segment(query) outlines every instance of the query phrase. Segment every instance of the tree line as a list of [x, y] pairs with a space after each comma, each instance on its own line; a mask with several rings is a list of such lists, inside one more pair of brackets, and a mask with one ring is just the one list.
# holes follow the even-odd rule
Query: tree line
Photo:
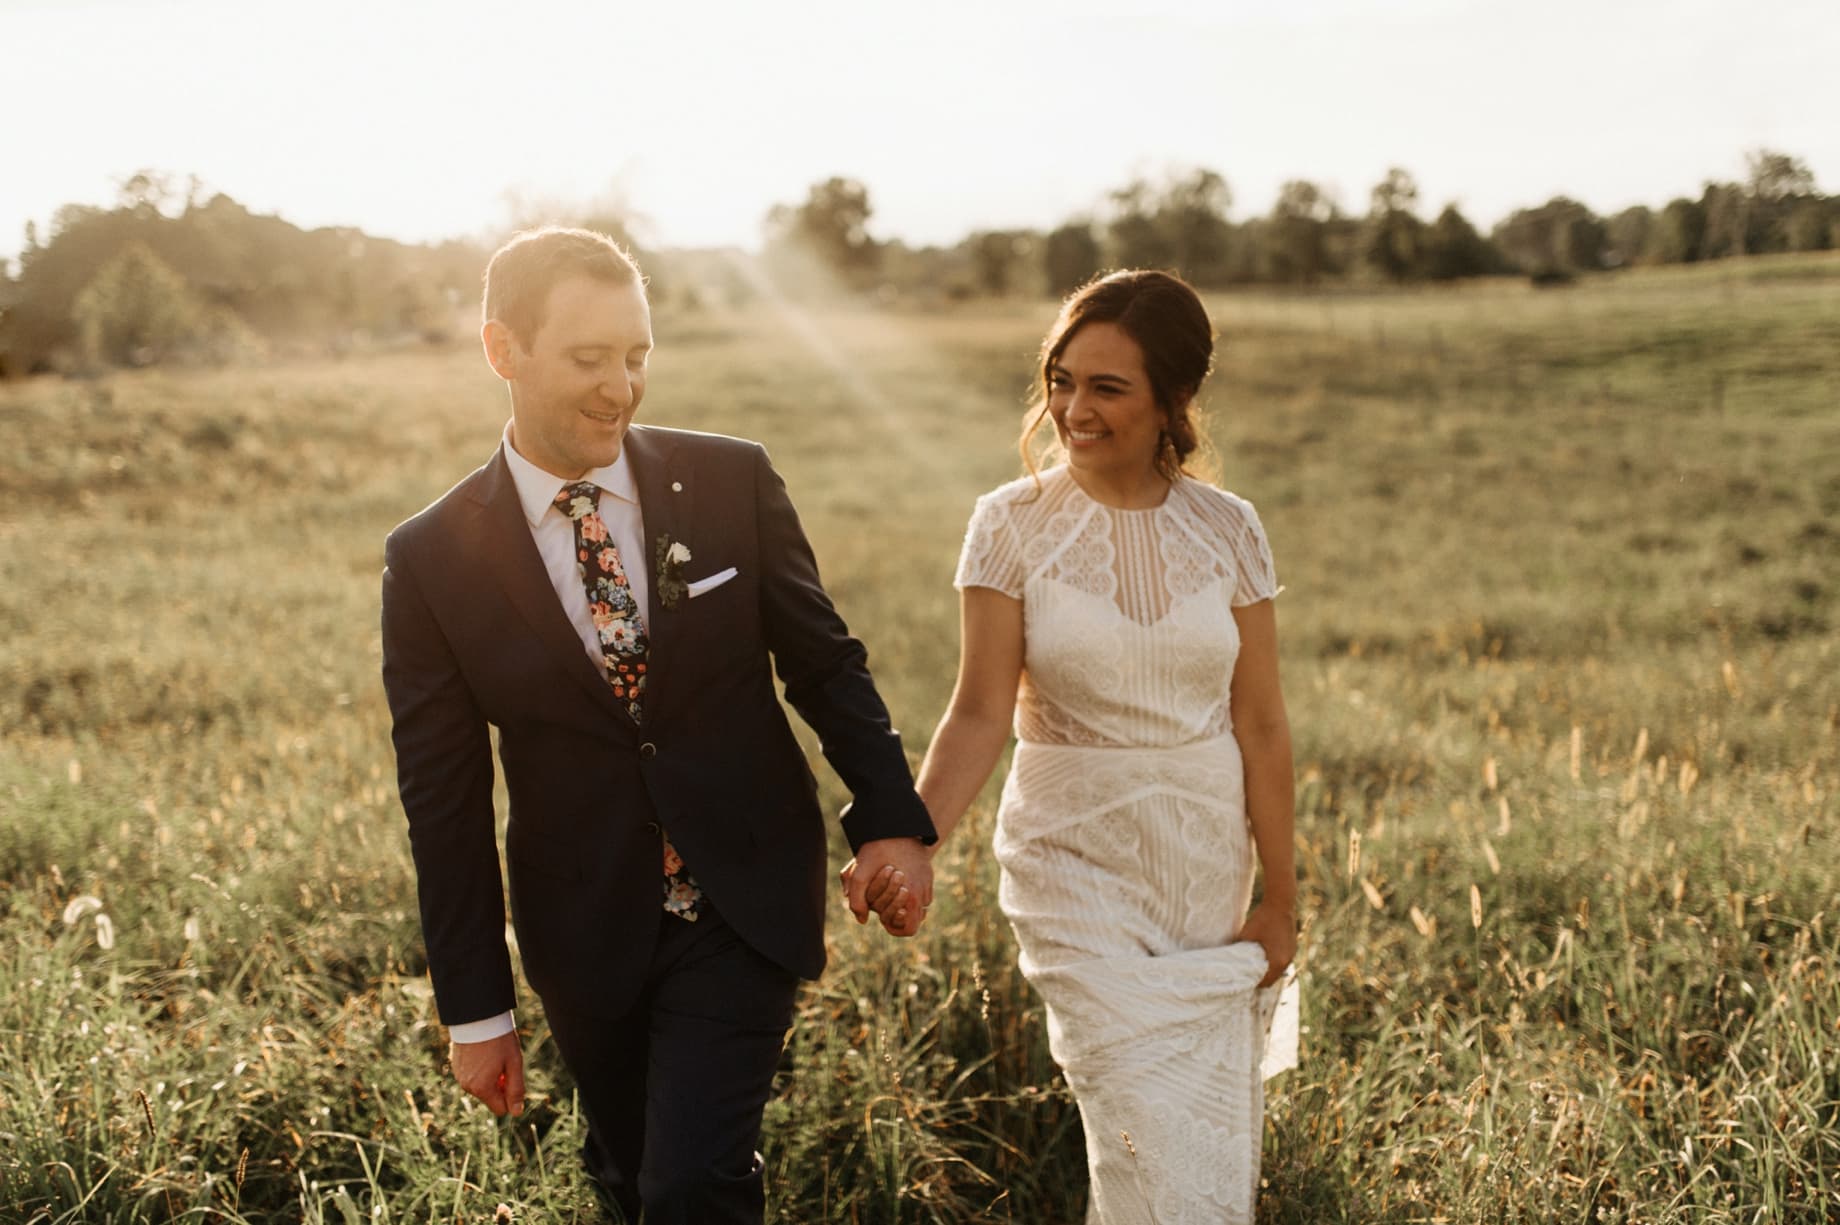
[[1284, 183], [1268, 213], [1234, 222], [1230, 185], [1216, 170], [1196, 169], [1158, 183], [1141, 177], [1109, 193], [1100, 208], [1048, 230], [978, 230], [951, 247], [911, 248], [898, 241], [879, 242], [868, 232], [872, 211], [866, 186], [838, 177], [813, 185], [802, 204], [778, 206], [767, 216], [768, 256], [791, 281], [823, 279], [853, 289], [931, 290], [953, 296], [1068, 293], [1103, 267], [1172, 267], [1203, 289], [1228, 289], [1239, 286], [1435, 282], [1516, 273], [1546, 284], [1628, 266], [1687, 263], [1742, 255], [1840, 249], [1840, 196], [1822, 196], [1804, 162], [1776, 151], [1750, 153], [1743, 182], [1707, 182], [1698, 197], [1678, 197], [1657, 210], [1637, 205], [1605, 218], [1566, 196], [1514, 211], [1485, 235], [1452, 203], [1428, 220], [1420, 214], [1420, 190], [1409, 172], [1394, 167], [1370, 191], [1365, 210], [1348, 213], [1325, 188], [1302, 178]]
[[218, 362], [265, 354], [299, 341], [319, 349], [364, 343], [372, 338], [446, 339], [459, 301], [476, 299], [481, 256], [472, 243], [404, 244], [343, 227], [303, 230], [276, 216], [256, 214], [221, 192], [204, 198], [194, 181], [181, 189], [164, 177], [143, 171], [124, 181], [114, 208], [71, 204], [56, 211], [45, 237], [29, 222], [16, 274], [0, 267], [0, 375], [87, 370], [179, 360]]
[[[872, 293], [897, 300], [1065, 294], [1106, 267], [1172, 267], [1206, 290], [1261, 285], [1440, 282], [1517, 273], [1545, 284], [1630, 265], [1684, 263], [1760, 253], [1840, 249], [1840, 196], [1821, 195], [1806, 164], [1781, 152], [1750, 153], [1743, 182], [1707, 182], [1697, 198], [1682, 196], [1657, 209], [1637, 205], [1605, 218], [1569, 197], [1514, 211], [1483, 235], [1453, 203], [1426, 221], [1412, 175], [1394, 168], [1371, 190], [1364, 211], [1349, 212], [1323, 187], [1301, 178], [1284, 184], [1268, 213], [1234, 221], [1232, 188], [1218, 171], [1197, 169], [1156, 182], [1141, 177], [1108, 193], [1098, 207], [1049, 229], [980, 230], [949, 246], [914, 246], [873, 236], [870, 191], [859, 181], [837, 176], [812, 185], [803, 202], [775, 206], [764, 219], [766, 244], [758, 265], [732, 252], [641, 251], [656, 297], [690, 307], [716, 298], [737, 303], [762, 293]], [[0, 376], [186, 361], [219, 362], [304, 343], [318, 350], [381, 342], [450, 340], [458, 333], [477, 296], [485, 246], [458, 240], [424, 246], [380, 239], [348, 226], [303, 230], [275, 216], [254, 213], [224, 194], [145, 171], [126, 179], [114, 208], [68, 204], [54, 215], [47, 236], [28, 225], [16, 272], [0, 260]], [[552, 219], [594, 226], [631, 243], [629, 219], [613, 206]]]

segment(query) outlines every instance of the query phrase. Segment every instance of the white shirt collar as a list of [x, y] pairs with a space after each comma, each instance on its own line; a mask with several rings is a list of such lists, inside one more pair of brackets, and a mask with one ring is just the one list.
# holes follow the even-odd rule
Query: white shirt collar
[[[564, 486], [572, 483], [543, 470], [519, 453], [512, 442], [512, 425], [508, 422], [503, 435], [504, 451], [527, 523], [534, 529], [552, 505], [556, 496]], [[623, 445], [620, 454], [611, 465], [591, 469], [580, 479], [593, 483], [605, 493], [636, 506], [638, 502], [636, 483]]]

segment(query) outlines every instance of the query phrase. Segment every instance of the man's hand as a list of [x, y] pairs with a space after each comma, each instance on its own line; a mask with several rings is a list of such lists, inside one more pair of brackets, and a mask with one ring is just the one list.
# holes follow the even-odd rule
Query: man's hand
[[523, 1112], [525, 1091], [521, 1045], [517, 1033], [513, 1031], [487, 1041], [472, 1043], [450, 1043], [450, 1060], [456, 1080], [464, 1090], [484, 1103], [497, 1115], [511, 1114], [519, 1117]]
[[1291, 913], [1274, 905], [1262, 902], [1253, 908], [1237, 937], [1235, 942], [1256, 942], [1262, 946], [1268, 961], [1268, 972], [1258, 985], [1265, 988], [1278, 981], [1294, 959], [1298, 946], [1296, 921]]
[[876, 912], [887, 932], [900, 938], [916, 934], [932, 901], [933, 885], [930, 854], [918, 839], [903, 837], [874, 840], [863, 845], [856, 858], [842, 873], [849, 907], [859, 923], [865, 923], [871, 910]]

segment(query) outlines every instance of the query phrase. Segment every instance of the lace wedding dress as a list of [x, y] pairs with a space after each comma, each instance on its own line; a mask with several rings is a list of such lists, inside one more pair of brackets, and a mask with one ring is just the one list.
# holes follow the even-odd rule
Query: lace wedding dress
[[1024, 603], [1025, 658], [1015, 723], [1017, 744], [999, 809], [995, 849], [1002, 871], [999, 900], [1019, 939], [1021, 968], [1047, 1004], [1049, 1043], [1080, 1105], [1092, 1182], [1088, 1221], [1116, 1225], [1252, 1221], [1258, 1189], [1264, 1078], [1296, 1064], [1296, 984], [1258, 990], [1268, 964], [1258, 944], [1231, 944], [1248, 910], [1257, 859], [1245, 808], [1242, 764], [1229, 710], [1229, 685], [1240, 643], [1231, 608], [1272, 597], [1277, 590], [1268, 544], [1250, 503], [1199, 481], [1180, 479], [1159, 508], [1123, 511], [1093, 501], [1061, 466], [980, 497], [968, 529], [954, 585], [993, 587]]

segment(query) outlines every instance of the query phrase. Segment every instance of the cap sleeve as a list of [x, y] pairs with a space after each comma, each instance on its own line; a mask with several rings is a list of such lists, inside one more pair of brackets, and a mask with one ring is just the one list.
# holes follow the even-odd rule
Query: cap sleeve
[[1237, 607], [1251, 604], [1274, 597], [1279, 589], [1275, 574], [1275, 568], [1268, 541], [1256, 511], [1249, 501], [1235, 497], [1239, 513], [1237, 526], [1227, 532], [1227, 542], [1236, 570], [1236, 584], [1231, 603]]
[[979, 497], [968, 525], [954, 581], [956, 588], [988, 587], [1016, 599], [1022, 598], [1023, 586], [1022, 554], [1006, 500], [1000, 499], [993, 493]]

